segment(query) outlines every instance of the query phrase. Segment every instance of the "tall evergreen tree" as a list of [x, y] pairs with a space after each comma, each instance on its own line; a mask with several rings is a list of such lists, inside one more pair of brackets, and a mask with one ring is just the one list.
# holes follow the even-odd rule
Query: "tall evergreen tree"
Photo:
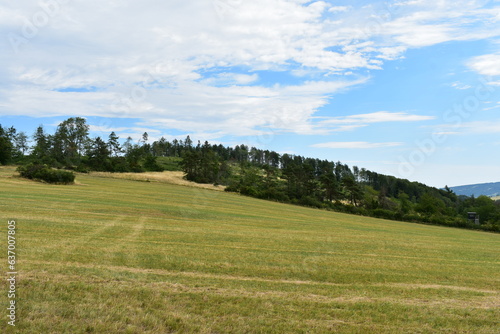
[[123, 151], [119, 142], [119, 137], [115, 134], [114, 130], [109, 136], [108, 141], [108, 147], [110, 152], [116, 157], [120, 155]]
[[10, 162], [12, 158], [12, 154], [13, 146], [7, 131], [0, 125], [0, 164], [4, 165], [9, 163]]
[[108, 148], [108, 144], [98, 137], [92, 141], [90, 150], [88, 153], [89, 163], [94, 169], [99, 170], [108, 170], [112, 169], [108, 159], [110, 155], [110, 151]]
[[349, 176], [348, 176], [344, 178], [343, 177], [342, 183], [346, 196], [349, 200], [352, 205], [357, 206], [359, 202], [362, 198], [362, 190], [358, 183], [357, 184], [353, 177]]
[[184, 143], [185, 149], [190, 150], [192, 150], [193, 146], [192, 148], [192, 143], [193, 143], [189, 135], [188, 135], [185, 140]]
[[24, 156], [29, 148], [28, 141], [28, 137], [25, 132], [20, 132], [17, 136], [15, 142], [16, 149], [19, 151], [22, 156]]
[[33, 135], [34, 146], [33, 146], [31, 154], [36, 160], [41, 161], [48, 157], [50, 148], [50, 144], [48, 138], [48, 137], [45, 133], [42, 125], [40, 125], [37, 129], [35, 133]]

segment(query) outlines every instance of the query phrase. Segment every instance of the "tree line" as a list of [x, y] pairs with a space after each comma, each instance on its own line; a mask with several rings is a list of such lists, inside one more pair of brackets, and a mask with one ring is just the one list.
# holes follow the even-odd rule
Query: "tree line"
[[[167, 140], [163, 138], [150, 143], [146, 132], [135, 144], [129, 136], [123, 143], [115, 133], [111, 132], [107, 138], [89, 138], [89, 128], [84, 118], [75, 117], [66, 120], [59, 124], [54, 134], [47, 134], [41, 125], [31, 137], [33, 144], [29, 145], [29, 136], [22, 132], [18, 133], [14, 127], [6, 128], [0, 127], [0, 164], [9, 163], [39, 165], [82, 172], [91, 171], [128, 172], [161, 171], [165, 168], [158, 161], [161, 156], [179, 160], [179, 169], [184, 171], [186, 179], [200, 183], [225, 184], [226, 190], [257, 198], [375, 217], [389, 219], [496, 231], [500, 231], [500, 202], [485, 196], [474, 197], [458, 196], [447, 187], [439, 189], [420, 183], [381, 174], [356, 166], [350, 167], [344, 163], [304, 157], [299, 155], [286, 154], [240, 145], [229, 147], [198, 141], [195, 145], [188, 135], [184, 140]], [[467, 220], [467, 212], [478, 212], [482, 223], [478, 226]]]
[[[500, 231], [500, 201], [495, 201], [486, 196], [472, 197], [458, 196], [447, 186], [443, 189], [428, 186], [424, 184], [377, 173], [357, 166], [350, 167], [344, 163], [303, 157], [299, 155], [279, 154], [275, 152], [248, 147], [244, 145], [224, 148], [219, 145], [210, 145], [206, 143], [185, 151], [182, 167], [188, 179], [197, 182], [222, 184], [227, 186], [225, 191], [231, 191], [258, 198], [318, 208], [387, 219], [495, 231]], [[467, 220], [467, 212], [475, 212], [480, 215], [481, 226]]]
[[79, 172], [93, 171], [126, 172], [162, 171], [155, 158], [151, 152], [151, 147], [148, 143], [148, 136], [146, 132], [139, 143], [134, 143], [130, 137], [122, 144], [115, 132], [111, 132], [107, 138], [97, 137], [89, 138], [89, 126], [84, 118], [76, 117], [67, 119], [58, 125], [54, 134], [46, 133], [43, 126], [39, 126], [31, 137], [32, 145], [28, 144], [28, 136], [23, 132], [18, 133], [14, 127], [4, 128], [0, 125], [0, 164], [14, 163], [19, 164], [43, 164], [55, 168], [73, 170]]

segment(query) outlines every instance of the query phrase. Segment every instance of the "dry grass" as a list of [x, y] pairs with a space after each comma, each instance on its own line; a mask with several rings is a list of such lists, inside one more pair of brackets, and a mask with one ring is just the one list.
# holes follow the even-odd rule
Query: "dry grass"
[[162, 172], [155, 172], [133, 173], [120, 173], [98, 172], [92, 172], [88, 174], [99, 177], [113, 178], [129, 180], [149, 182], [161, 182], [176, 185], [178, 185], [220, 191], [224, 191], [225, 186], [220, 185], [216, 186], [212, 184], [201, 184], [189, 181], [184, 178], [184, 173], [180, 171], [166, 171]]
[[[500, 333], [500, 235], [466, 230], [404, 223], [316, 210], [253, 199], [229, 193], [176, 185], [163, 181], [141, 182], [108, 177], [125, 175], [77, 175], [77, 181], [82, 185], [57, 186], [13, 178], [13, 167], [0, 167], [0, 210], [3, 219], [17, 218], [19, 229], [19, 324], [11, 333], [343, 333]], [[0, 306], [6, 303], [7, 280], [0, 280]], [[0, 260], [0, 269], [6, 273], [6, 261]], [[0, 233], [5, 236], [7, 226], [2, 223]]]

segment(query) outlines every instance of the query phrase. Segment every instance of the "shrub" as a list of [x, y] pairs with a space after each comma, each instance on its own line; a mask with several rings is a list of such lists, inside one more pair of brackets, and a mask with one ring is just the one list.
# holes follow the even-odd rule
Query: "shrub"
[[130, 163], [130, 171], [136, 173], [141, 173], [145, 172], [145, 169], [140, 165], [136, 163]]
[[230, 185], [225, 188], [226, 193], [227, 192], [239, 192], [239, 187], [237, 185], [233, 184]]
[[430, 216], [429, 221], [431, 223], [437, 225], [447, 225], [445, 217], [439, 214], [434, 214]]
[[395, 212], [388, 210], [379, 208], [372, 211], [373, 216], [379, 218], [394, 220], [395, 216]]
[[402, 218], [403, 221], [412, 222], [421, 222], [423, 221], [422, 217], [417, 214], [404, 214]]
[[52, 169], [46, 166], [48, 165], [34, 164], [28, 164], [30, 165], [22, 166], [18, 167], [17, 171], [19, 172], [22, 177], [30, 179], [43, 181], [48, 183], [59, 184], [69, 184], [74, 182], [75, 176], [72, 172]]
[[258, 188], [254, 187], [256, 186], [241, 186], [240, 188], [240, 192], [243, 196], [244, 195], [252, 197], [259, 197], [260, 194]]
[[318, 200], [317, 199], [310, 196], [303, 196], [298, 202], [298, 204], [304, 206], [320, 208], [322, 207], [322, 203]]
[[76, 165], [75, 171], [81, 173], [89, 173], [89, 172], [88, 168], [84, 165], [78, 165], [77, 167]]

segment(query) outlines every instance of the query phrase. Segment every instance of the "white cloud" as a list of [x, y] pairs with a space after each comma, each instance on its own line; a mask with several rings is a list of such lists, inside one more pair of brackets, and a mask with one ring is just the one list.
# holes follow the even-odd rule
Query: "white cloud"
[[362, 114], [339, 117], [333, 117], [320, 122], [321, 126], [328, 127], [334, 127], [336, 131], [346, 131], [353, 130], [360, 127], [364, 127], [370, 124], [376, 123], [393, 122], [411, 122], [431, 120], [436, 118], [433, 116], [415, 115], [402, 112], [394, 112], [380, 111], [375, 113]]
[[497, 121], [478, 121], [465, 123], [461, 126], [465, 131], [466, 133], [479, 134], [496, 134], [500, 133], [500, 120], [495, 120]]
[[204, 83], [211, 85], [246, 85], [254, 82], [258, 80], [259, 76], [255, 73], [251, 75], [242, 74], [234, 73], [222, 73], [215, 76], [204, 80]]
[[406, 18], [401, 19], [386, 25], [385, 28], [389, 30], [389, 33], [393, 35], [395, 40], [409, 47], [421, 47], [433, 45], [445, 42], [453, 39], [451, 35], [452, 29], [445, 25], [424, 25], [420, 24], [410, 25], [406, 22]]
[[445, 124], [439, 125], [439, 128], [444, 130], [443, 133], [448, 134], [473, 135], [487, 135], [496, 134], [500, 133], [500, 118], [499, 120], [479, 121], [465, 122], [459, 125], [455, 125]]
[[394, 60], [398, 59], [403, 58], [403, 53], [407, 50], [407, 46], [397, 46], [395, 47], [385, 47], [379, 48], [380, 55], [376, 56], [379, 58], [386, 60]]
[[460, 82], [453, 82], [451, 85], [451, 87], [456, 89], [459, 90], [466, 90], [472, 88], [472, 86], [464, 84]]
[[[60, 1], [60, 8], [30, 37], [23, 36], [24, 25], [43, 10], [36, 0], [27, 0], [20, 3], [3, 2], [0, 6], [0, 33], [6, 37], [13, 33], [26, 40], [15, 53], [7, 38], [0, 41], [1, 52], [0, 115], [60, 116], [74, 115], [139, 118], [145, 126], [156, 125], [174, 128], [181, 131], [241, 135], [266, 133], [270, 131], [308, 134], [350, 130], [376, 122], [419, 121], [431, 119], [425, 116], [386, 112], [318, 120], [313, 117], [318, 108], [325, 106], [332, 95], [367, 81], [367, 70], [382, 69], [385, 61], [401, 58], [407, 49], [453, 40], [471, 39], [499, 35], [497, 8], [482, 8], [479, 1], [410, 1], [382, 11], [375, 4], [361, 7], [332, 6], [322, 1], [306, 1], [264, 0], [228, 2], [223, 12], [213, 6], [213, 1], [150, 0], [138, 1]], [[300, 82], [292, 85], [281, 82], [262, 84], [258, 70], [278, 71], [296, 75]], [[496, 71], [489, 58], [480, 58], [475, 61], [477, 71]], [[76, 88], [91, 88], [90, 92], [82, 93], [57, 91]]]
[[113, 92], [66, 93], [32, 88], [28, 90], [19, 88], [9, 93], [3, 104], [9, 115], [50, 116], [83, 115], [87, 116], [137, 118], [143, 119], [141, 125], [149, 127], [157, 126], [189, 132], [206, 132], [246, 136], [263, 134], [270, 131], [279, 131], [311, 134], [321, 132], [313, 124], [315, 110], [328, 103], [328, 95], [364, 81], [355, 82], [308, 82], [299, 86], [279, 86], [267, 88], [256, 86], [233, 86], [215, 87], [193, 82], [185, 82], [172, 89], [152, 88], [134, 91], [134, 87], [130, 89], [120, 89]]
[[351, 7], [345, 6], [333, 6], [328, 9], [328, 12], [333, 13], [345, 12], [351, 9]]
[[486, 1], [476, 1], [460, 0], [456, 1], [446, 0], [435, 1], [424, 0], [420, 1], [397, 2], [396, 10], [390, 13], [390, 20], [378, 20], [380, 27], [376, 30], [379, 34], [409, 47], [422, 47], [450, 41], [474, 40], [500, 36], [500, 26], [498, 22], [498, 7], [489, 8], [485, 7]]
[[483, 111], [486, 111], [500, 108], [500, 102], [499, 102], [495, 105], [490, 107], [484, 108], [483, 107]]
[[470, 68], [471, 68], [477, 72], [482, 75], [491, 76], [500, 76], [500, 54], [488, 54], [486, 55], [479, 56], [471, 59], [468, 64]]
[[439, 136], [443, 136], [450, 135], [460, 134], [459, 132], [453, 131], [441, 131], [439, 132], [435, 132], [434, 134]]
[[394, 147], [403, 145], [403, 143], [397, 142], [375, 143], [358, 141], [356, 142], [330, 142], [315, 144], [310, 147], [320, 148], [343, 149], [370, 149], [377, 148]]
[[106, 125], [100, 125], [90, 124], [89, 126], [89, 130], [93, 132], [100, 132], [102, 133], [109, 134], [112, 132], [118, 133], [122, 133], [126, 131], [131, 131], [134, 133], [143, 133], [147, 131], [148, 135], [153, 134], [157, 134], [161, 132], [160, 130], [150, 128], [130, 127], [113, 127]]

